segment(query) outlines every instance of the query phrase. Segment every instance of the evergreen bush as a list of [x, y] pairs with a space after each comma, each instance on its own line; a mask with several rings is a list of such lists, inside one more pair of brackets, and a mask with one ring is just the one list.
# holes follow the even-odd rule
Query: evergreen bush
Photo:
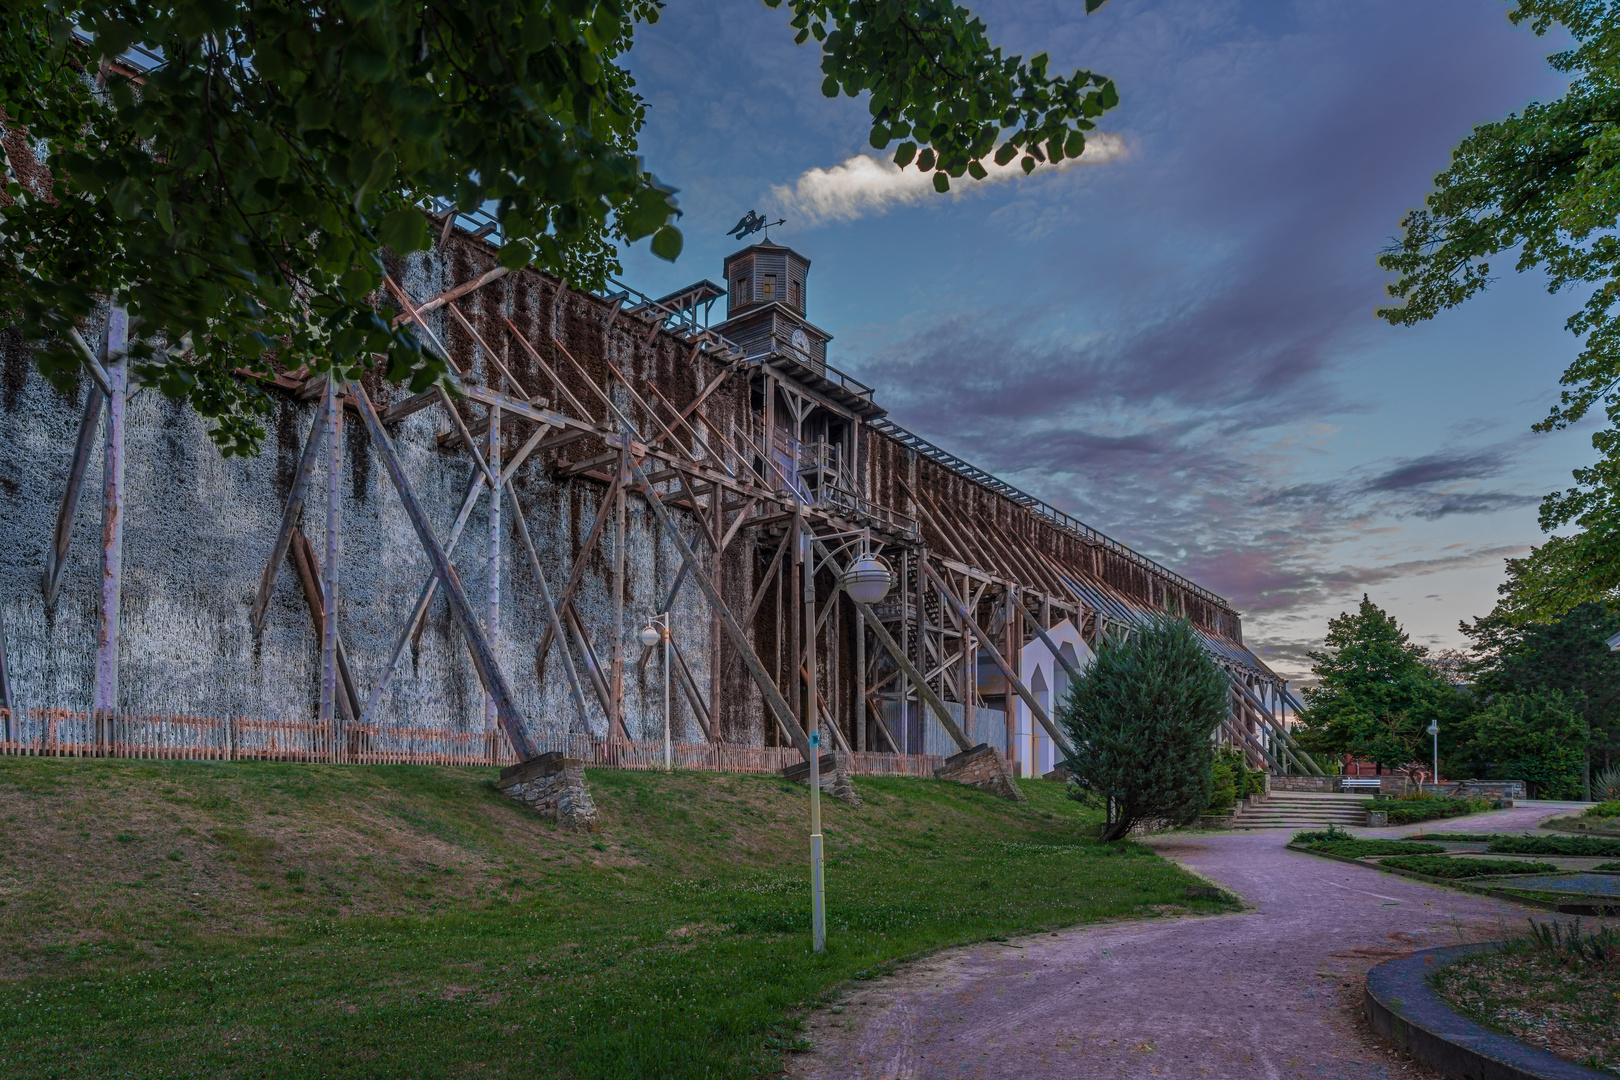
[[1096, 649], [1093, 661], [1073, 684], [1059, 713], [1076, 751], [1067, 764], [1078, 787], [1104, 797], [1108, 816], [1101, 833], [1104, 840], [1122, 839], [1135, 825], [1148, 823], [1187, 824], [1212, 803], [1214, 734], [1227, 713], [1231, 684], [1202, 647], [1191, 625], [1181, 618], [1163, 615], [1123, 636], [1104, 639]]

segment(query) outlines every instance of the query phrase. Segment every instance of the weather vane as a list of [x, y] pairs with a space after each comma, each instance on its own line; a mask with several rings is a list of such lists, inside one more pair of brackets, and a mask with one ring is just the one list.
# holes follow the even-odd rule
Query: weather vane
[[[780, 219], [774, 222], [768, 221], [754, 210], [750, 210], [732, 229], [727, 231], [727, 235], [731, 235], [740, 240], [744, 237], [755, 232], [767, 229], [772, 226], [785, 224], [785, 219]], [[765, 238], [768, 242], [768, 233]]]

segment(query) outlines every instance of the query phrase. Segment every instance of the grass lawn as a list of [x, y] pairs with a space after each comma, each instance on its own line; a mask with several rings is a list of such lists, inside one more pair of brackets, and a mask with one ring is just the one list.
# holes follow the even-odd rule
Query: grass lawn
[[598, 837], [564, 833], [493, 791], [494, 769], [1, 759], [0, 772], [0, 1076], [43, 1077], [728, 1077], [768, 1074], [797, 1042], [795, 1014], [842, 983], [928, 949], [1097, 919], [1228, 910], [1227, 901], [1185, 898], [1190, 877], [1138, 845], [1095, 842], [1095, 816], [1048, 782], [1023, 782], [1029, 803], [1013, 805], [973, 790], [928, 780], [858, 779], [863, 808], [825, 800], [829, 947], [820, 957], [809, 952], [806, 788], [771, 777], [593, 771], [588, 776], [605, 825]]

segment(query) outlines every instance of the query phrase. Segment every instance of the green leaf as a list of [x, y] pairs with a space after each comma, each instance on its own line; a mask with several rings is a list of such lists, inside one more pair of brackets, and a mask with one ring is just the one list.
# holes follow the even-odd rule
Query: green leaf
[[932, 147], [924, 147], [921, 151], [917, 163], [919, 170], [923, 172], [929, 172], [934, 169], [936, 161], [936, 154]]
[[945, 193], [949, 191], [950, 187], [950, 180], [947, 174], [943, 172], [935, 172], [933, 175], [933, 184], [936, 191], [940, 193]]
[[533, 259], [533, 252], [528, 243], [520, 238], [509, 238], [501, 246], [498, 251], [498, 259], [501, 265], [510, 270], [519, 270], [529, 265]]
[[890, 140], [889, 130], [884, 124], [873, 124], [870, 134], [870, 144], [873, 148], [882, 149], [886, 146]]
[[413, 208], [403, 208], [392, 211], [384, 216], [378, 228], [378, 239], [397, 253], [402, 255], [429, 247], [427, 220], [422, 212]]
[[821, 88], [823, 95], [830, 98], [839, 96], [839, 81], [833, 75], [828, 75], [824, 80]]
[[1085, 146], [1085, 135], [1079, 131], [1071, 131], [1066, 138], [1063, 147], [1065, 156], [1072, 158], [1078, 158], [1083, 154]]
[[967, 168], [967, 172], [976, 180], [984, 180], [988, 175], [986, 170], [979, 160], [975, 160], [968, 163]]
[[683, 237], [681, 233], [675, 226], [665, 225], [656, 231], [653, 235], [650, 247], [653, 254], [662, 259], [672, 262], [676, 260], [680, 254], [683, 246]]
[[918, 148], [914, 142], [907, 141], [901, 143], [896, 149], [893, 160], [899, 167], [904, 168], [912, 163], [917, 154]]

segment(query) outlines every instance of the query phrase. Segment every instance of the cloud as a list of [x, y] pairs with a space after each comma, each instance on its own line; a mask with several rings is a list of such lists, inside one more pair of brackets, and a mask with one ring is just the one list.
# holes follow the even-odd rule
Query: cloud
[[[915, 203], [936, 194], [931, 174], [913, 167], [901, 168], [890, 160], [860, 153], [831, 168], [813, 168], [803, 173], [792, 186], [776, 185], [771, 189], [781, 211], [794, 214], [809, 225], [832, 221], [847, 221], [885, 212], [894, 205]], [[1064, 172], [1077, 165], [1100, 165], [1126, 156], [1124, 137], [1113, 133], [1095, 132], [1088, 135], [1085, 149], [1079, 157], [1036, 166], [1035, 173]], [[981, 181], [966, 175], [952, 180], [953, 193], [1026, 175], [1016, 159], [1004, 166], [986, 163], [987, 176]]]
[[1502, 454], [1486, 452], [1460, 456], [1439, 454], [1404, 461], [1367, 483], [1366, 491], [1395, 491], [1429, 484], [1487, 477], [1499, 474], [1505, 468]]

